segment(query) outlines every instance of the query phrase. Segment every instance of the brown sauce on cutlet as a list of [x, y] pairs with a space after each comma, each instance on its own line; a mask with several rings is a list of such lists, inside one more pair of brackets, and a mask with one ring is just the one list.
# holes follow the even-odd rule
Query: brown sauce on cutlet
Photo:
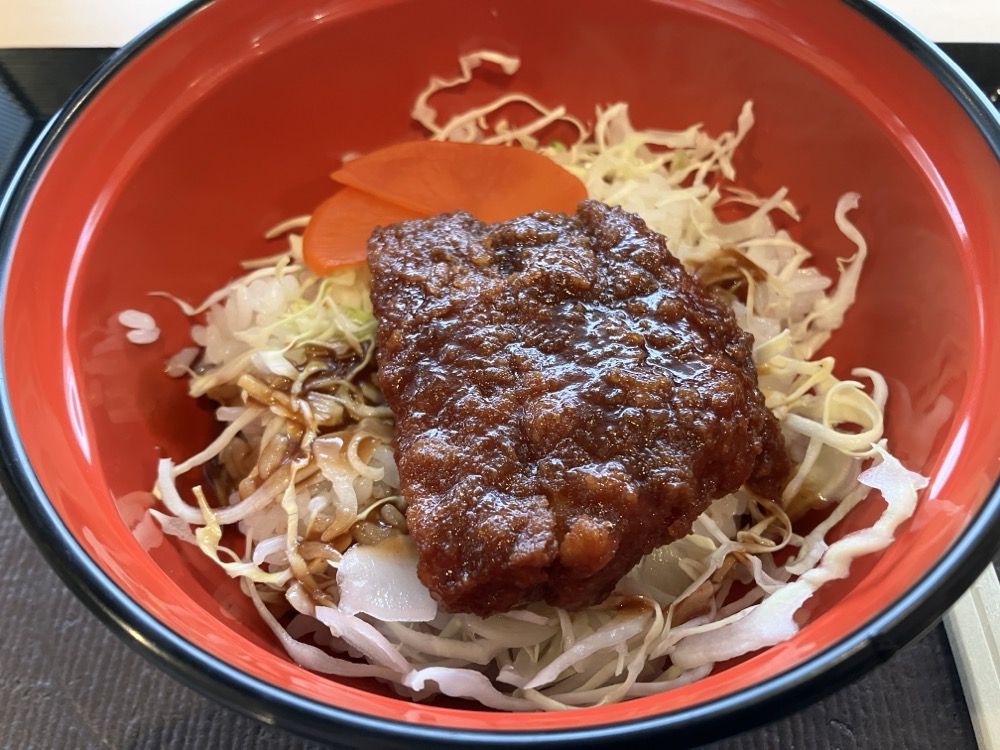
[[758, 388], [750, 338], [725, 304], [689, 275], [639, 217], [594, 201], [583, 201], [574, 215], [540, 212], [498, 224], [484, 224], [464, 212], [404, 222], [375, 232], [369, 244], [373, 306], [378, 320], [379, 383], [397, 419], [395, 447], [410, 532], [419, 550], [419, 577], [448, 610], [486, 615], [542, 600], [574, 610], [602, 601], [645, 553], [688, 533], [695, 518], [715, 499], [746, 485], [771, 498], [781, 491], [789, 466], [777, 423]]

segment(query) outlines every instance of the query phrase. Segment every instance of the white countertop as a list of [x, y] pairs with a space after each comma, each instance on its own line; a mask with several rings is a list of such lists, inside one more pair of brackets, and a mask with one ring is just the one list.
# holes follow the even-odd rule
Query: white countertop
[[[185, 0], [0, 0], [0, 47], [118, 47], [165, 14], [184, 4]], [[1000, 0], [880, 0], [882, 4], [935, 42], [1000, 42]]]

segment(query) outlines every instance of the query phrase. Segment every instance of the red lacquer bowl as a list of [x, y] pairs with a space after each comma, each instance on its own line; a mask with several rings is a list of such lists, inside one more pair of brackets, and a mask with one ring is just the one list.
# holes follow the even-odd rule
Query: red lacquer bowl
[[[1000, 419], [1000, 294], [1000, 124], [988, 103], [939, 52], [880, 10], [863, 2], [776, 0], [496, 0], [211, 0], [190, 4], [117, 54], [54, 121], [18, 175], [3, 215], [2, 443], [7, 490], [30, 531], [67, 583], [116, 629], [169, 671], [230, 706], [315, 738], [357, 743], [495, 745], [632, 741], [655, 734], [690, 743], [741, 730], [817, 699], [886, 657], [930, 627], [987, 563], [1000, 541]], [[327, 175], [346, 151], [361, 151], [418, 134], [408, 119], [411, 102], [431, 74], [452, 71], [458, 54], [483, 47], [519, 54], [524, 63], [512, 85], [587, 118], [596, 104], [627, 100], [638, 125], [678, 127], [702, 121], [712, 133], [729, 127], [744, 100], [754, 99], [758, 121], [737, 163], [744, 182], [764, 194], [786, 184], [805, 215], [797, 235], [815, 249], [824, 270], [852, 250], [829, 220], [837, 196], [853, 189], [864, 196], [855, 218], [872, 247], [857, 301], [831, 348], [844, 372], [859, 365], [880, 369], [892, 387], [887, 430], [897, 456], [932, 479], [915, 514], [887, 552], [856, 564], [849, 579], [819, 595], [807, 626], [792, 639], [685, 688], [617, 705], [565, 712], [512, 715], [468, 707], [410, 704], [367, 682], [331, 680], [293, 665], [230, 580], [193, 549], [167, 543], [147, 551], [135, 538], [131, 493], [150, 488], [158, 456], [186, 457], [212, 432], [211, 415], [161, 372], [164, 358], [185, 344], [186, 324], [170, 302], [145, 296], [160, 289], [194, 300], [234, 276], [238, 260], [274, 252], [261, 235], [281, 218], [308, 212], [331, 189]], [[114, 316], [137, 305], [156, 314], [165, 332], [158, 343], [143, 349], [126, 344]], [[874, 518], [877, 500], [847, 520], [845, 532]]]

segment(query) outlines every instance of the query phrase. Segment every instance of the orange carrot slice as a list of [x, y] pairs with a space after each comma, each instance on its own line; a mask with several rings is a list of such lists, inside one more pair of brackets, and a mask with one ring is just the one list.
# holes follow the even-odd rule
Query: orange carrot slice
[[392, 145], [372, 152], [348, 162], [331, 176], [336, 181], [429, 216], [439, 213], [465, 209], [484, 222], [501, 221], [538, 210], [573, 212], [578, 201], [587, 197], [585, 188], [580, 180], [544, 155], [519, 147], [465, 143], [425, 141], [412, 141]]
[[306, 265], [317, 274], [327, 274], [339, 267], [365, 261], [368, 239], [376, 226], [385, 226], [423, 215], [355, 189], [343, 188], [325, 200], [314, 210], [303, 236], [303, 254]]
[[484, 222], [499, 222], [539, 210], [570, 213], [587, 194], [583, 182], [545, 156], [522, 148], [492, 145], [426, 141], [413, 141], [385, 147], [350, 161], [331, 176], [344, 187], [321, 204], [312, 215], [302, 240], [305, 263], [318, 274], [331, 273], [336, 267], [365, 261], [367, 242], [374, 228], [410, 219], [465, 209]]

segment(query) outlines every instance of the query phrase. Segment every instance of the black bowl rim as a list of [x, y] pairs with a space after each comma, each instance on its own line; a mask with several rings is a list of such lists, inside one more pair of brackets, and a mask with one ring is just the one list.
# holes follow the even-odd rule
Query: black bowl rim
[[[25, 528], [46, 559], [70, 590], [127, 644], [181, 682], [236, 711], [315, 740], [356, 745], [426, 747], [479, 745], [497, 747], [543, 745], [547, 747], [622, 746], [647, 738], [670, 739], [688, 745], [723, 738], [788, 714], [829, 694], [862, 675], [929, 630], [987, 566], [1000, 547], [1000, 477], [961, 538], [944, 554], [938, 565], [884, 611], [844, 639], [797, 666], [739, 693], [657, 716], [580, 728], [515, 732], [420, 725], [386, 719], [324, 704], [281, 689], [218, 660], [159, 622], [119, 588], [87, 554], [62, 522], [38, 481], [14, 423], [4, 364], [0, 361], [0, 480]], [[49, 158], [82, 109], [117, 71], [178, 22], [216, 0], [191, 0], [111, 55], [51, 120], [16, 171], [0, 204], [0, 304], [5, 301], [16, 226]], [[840, 0], [872, 22], [917, 58], [953, 94], [1000, 160], [1000, 116], [963, 71], [930, 42], [897, 17], [866, 0]]]

